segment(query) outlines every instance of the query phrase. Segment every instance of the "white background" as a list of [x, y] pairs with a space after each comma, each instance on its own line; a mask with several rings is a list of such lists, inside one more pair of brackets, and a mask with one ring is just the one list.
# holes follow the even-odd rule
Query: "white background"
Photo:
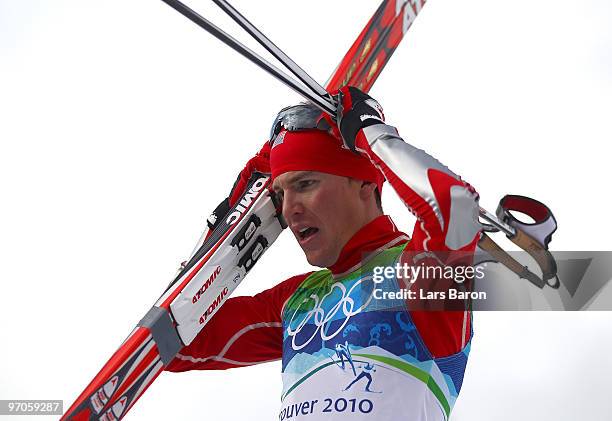
[[[159, 1], [0, 0], [0, 297], [0, 399], [63, 399], [67, 408], [157, 298], [198, 237], [207, 215], [228, 192], [239, 170], [264, 141], [277, 110], [301, 98]], [[387, 118], [408, 141], [427, 150], [477, 188], [483, 206], [492, 210], [506, 192], [535, 197], [552, 207], [560, 226], [552, 242], [555, 250], [610, 250], [609, 146], [612, 103], [612, 4], [607, 0], [535, 0], [531, 2], [430, 0], [370, 93], [384, 106]], [[475, 336], [463, 388], [452, 420], [609, 420], [609, 376], [612, 371], [611, 313], [476, 313]], [[131, 420], [175, 419], [198, 420], [271, 419], [277, 415], [281, 385], [279, 362], [255, 367], [219, 372], [163, 373], [127, 417]], [[323, 84], [376, 7], [378, 1], [236, 1], [232, 3], [313, 76]], [[251, 295], [309, 267], [290, 234], [285, 233], [237, 292]], [[386, 211], [410, 234], [413, 221], [387, 186], [383, 199]], [[211, 3], [200, 0], [189, 3], [223, 27], [242, 35]]]

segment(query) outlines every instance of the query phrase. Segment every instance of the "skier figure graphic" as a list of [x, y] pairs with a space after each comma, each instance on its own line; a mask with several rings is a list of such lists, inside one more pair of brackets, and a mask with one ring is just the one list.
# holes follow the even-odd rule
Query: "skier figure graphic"
[[362, 378], [367, 378], [367, 383], [365, 387], [365, 391], [370, 392], [375, 392], [370, 389], [370, 386], [373, 380], [371, 373], [375, 372], [375, 365], [370, 363], [366, 363], [366, 365], [362, 366], [362, 370], [360, 374], [344, 389], [346, 391]]
[[351, 353], [347, 342], [346, 340], [344, 345], [339, 343], [335, 345], [336, 355], [340, 361], [342, 370], [346, 369], [345, 368], [345, 359], [351, 366], [354, 375], [356, 376], [356, 372]]

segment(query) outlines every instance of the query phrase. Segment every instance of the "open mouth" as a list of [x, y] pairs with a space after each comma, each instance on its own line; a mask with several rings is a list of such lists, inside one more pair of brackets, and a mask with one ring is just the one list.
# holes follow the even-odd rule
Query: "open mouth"
[[319, 231], [318, 228], [311, 227], [307, 227], [298, 231], [298, 238], [302, 241], [308, 239]]

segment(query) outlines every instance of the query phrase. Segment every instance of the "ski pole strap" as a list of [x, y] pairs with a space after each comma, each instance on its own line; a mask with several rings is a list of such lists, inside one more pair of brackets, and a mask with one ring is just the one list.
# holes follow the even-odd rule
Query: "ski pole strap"
[[[499, 219], [515, 229], [516, 233], [508, 238], [531, 256], [536, 261], [542, 272], [542, 281], [555, 289], [559, 287], [559, 282], [556, 276], [557, 266], [554, 258], [548, 250], [548, 245], [557, 226], [554, 216], [548, 207], [540, 202], [528, 197], [515, 195], [506, 195], [501, 200], [496, 212]], [[511, 211], [522, 213], [534, 219], [534, 223], [527, 223], [520, 221], [512, 215]], [[554, 283], [548, 282], [554, 278]]]
[[485, 233], [483, 233], [479, 241], [478, 246], [485, 251], [496, 261], [502, 264], [512, 271], [520, 278], [525, 279], [540, 288], [543, 288], [546, 282], [531, 271], [530, 271], [528, 267], [523, 265], [512, 257], [502, 248]]

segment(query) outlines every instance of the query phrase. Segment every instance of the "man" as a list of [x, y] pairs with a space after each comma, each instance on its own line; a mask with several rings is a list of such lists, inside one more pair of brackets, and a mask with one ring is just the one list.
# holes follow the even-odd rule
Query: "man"
[[[279, 420], [365, 419], [388, 420], [447, 420], [461, 386], [471, 338], [470, 312], [462, 301], [460, 311], [423, 311], [422, 301], [388, 295], [404, 289], [434, 291], [440, 286], [429, 279], [405, 279], [398, 272], [374, 282], [373, 273], [379, 268], [395, 267], [400, 264], [437, 266], [451, 264], [452, 252], [463, 256], [472, 254], [479, 238], [477, 195], [471, 187], [432, 157], [404, 142], [393, 127], [386, 125], [379, 104], [356, 88], [342, 88], [337, 96], [339, 103], [338, 124], [306, 105], [283, 109], [275, 122], [269, 143], [247, 164], [229, 200], [238, 197], [253, 169], [271, 172], [274, 192], [282, 201], [282, 214], [310, 264], [326, 269], [293, 277], [253, 297], [237, 297], [229, 300], [193, 342], [178, 354], [167, 370], [218, 369], [245, 366], [282, 358], [283, 394]], [[380, 195], [385, 177], [418, 219], [411, 239], [397, 230], [392, 220], [381, 211]]]

